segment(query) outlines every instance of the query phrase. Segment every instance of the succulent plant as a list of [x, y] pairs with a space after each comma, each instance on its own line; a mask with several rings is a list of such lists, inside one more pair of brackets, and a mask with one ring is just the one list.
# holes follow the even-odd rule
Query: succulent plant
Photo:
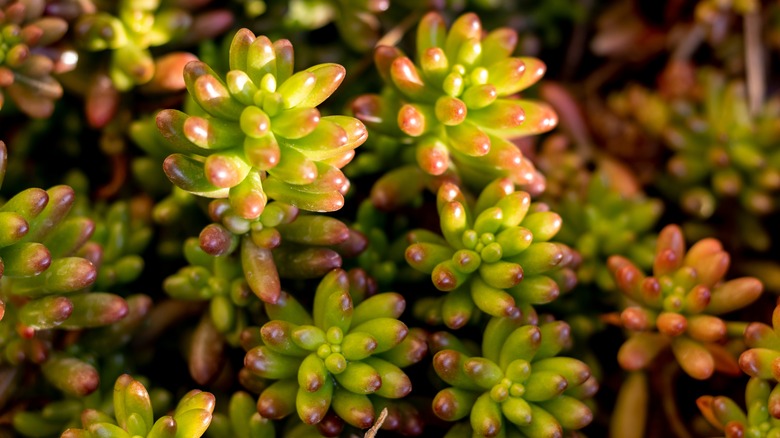
[[[146, 153], [132, 160], [131, 168], [134, 179], [146, 193], [154, 197], [156, 201], [151, 212], [152, 222], [158, 226], [157, 250], [168, 258], [174, 258], [182, 255], [182, 242], [197, 232], [207, 223], [207, 215], [198, 203], [197, 197], [171, 184], [162, 168], [162, 163], [168, 155], [174, 152], [157, 128], [155, 116], [147, 116], [132, 123], [127, 133], [136, 145]], [[198, 106], [194, 104], [188, 106]]]
[[759, 279], [747, 277], [723, 281], [731, 259], [718, 240], [711, 238], [700, 240], [686, 251], [683, 233], [677, 225], [669, 225], [662, 230], [658, 238], [652, 276], [647, 276], [629, 260], [621, 256], [611, 256], [607, 264], [614, 274], [619, 289], [628, 299], [630, 304], [616, 317], [631, 334], [618, 353], [618, 363], [627, 370], [636, 370], [646, 367], [661, 351], [670, 346], [679, 364], [686, 373], [695, 379], [707, 379], [717, 370], [734, 374], [740, 372], [736, 360], [719, 342], [726, 340], [735, 331], [719, 316], [739, 309], [755, 301], [764, 289]]
[[665, 188], [671, 193], [678, 195], [681, 205], [686, 212], [701, 218], [711, 217], [722, 202], [729, 199], [737, 201], [741, 208], [753, 215], [762, 216], [777, 210], [775, 198], [780, 186], [780, 150], [777, 146], [778, 128], [774, 122], [780, 109], [780, 99], [770, 99], [756, 116], [750, 116], [744, 84], [735, 81], [727, 82], [724, 76], [714, 70], [704, 69], [699, 71], [698, 81], [701, 85], [700, 95], [690, 100], [679, 99], [669, 103], [666, 109], [668, 121], [662, 131], [664, 142], [675, 152], [667, 164], [667, 170], [671, 178]]
[[197, 238], [190, 238], [185, 243], [184, 254], [190, 264], [164, 280], [163, 288], [168, 295], [176, 299], [198, 301], [209, 301], [208, 314], [216, 331], [227, 336], [227, 340], [234, 345], [238, 345], [238, 337], [249, 321], [246, 308], [252, 304], [252, 292], [246, 282], [237, 256], [215, 257], [203, 252], [198, 245]]
[[61, 97], [63, 92], [62, 87], [52, 74], [65, 71], [72, 66], [72, 53], [65, 55], [48, 49], [64, 36], [68, 29], [68, 23], [61, 18], [45, 14], [46, 0], [5, 0], [0, 3], [0, 109], [4, 106], [6, 93], [23, 112], [32, 117], [45, 118], [52, 114], [55, 101]]
[[611, 175], [605, 171], [597, 171], [592, 176], [586, 187], [580, 192], [567, 192], [556, 209], [564, 222], [556, 239], [571, 246], [581, 255], [582, 261], [577, 271], [577, 279], [580, 284], [596, 284], [602, 291], [612, 291], [616, 288], [612, 275], [606, 265], [607, 257], [614, 255], [621, 255], [633, 261], [643, 270], [652, 267], [655, 236], [651, 231], [662, 212], [663, 204], [659, 199], [647, 198], [640, 192], [630, 194], [621, 192], [620, 187], [626, 187], [617, 175]]
[[[252, 220], [244, 219], [233, 212], [227, 200], [215, 200], [210, 203], [209, 210], [213, 220], [220, 221], [206, 226], [201, 232], [198, 240], [200, 252], [190, 249], [193, 258], [200, 258], [201, 262], [190, 261], [206, 266], [212, 263], [208, 256], [223, 258], [230, 255], [238, 256], [221, 264], [228, 267], [221, 272], [241, 273], [237, 269], [241, 266], [246, 280], [244, 284], [264, 302], [275, 303], [281, 294], [280, 277], [291, 278], [318, 278], [335, 268], [341, 267], [342, 259], [338, 249], [354, 256], [366, 247], [365, 239], [361, 234], [353, 232], [341, 221], [324, 215], [308, 214], [299, 215], [299, 209], [289, 204], [274, 201], [268, 204], [259, 218]], [[178, 281], [201, 283], [196, 288], [206, 285], [206, 277], [199, 273], [193, 277], [194, 271], [187, 271], [175, 284], [184, 285]], [[239, 300], [245, 305], [248, 301], [245, 296]], [[235, 264], [239, 257], [242, 265]], [[194, 292], [185, 292], [190, 296]], [[191, 276], [191, 280], [183, 279]]]
[[[582, 400], [595, 394], [598, 386], [586, 364], [574, 358], [558, 357], [559, 352], [570, 344], [570, 327], [564, 322], [558, 321], [537, 325], [524, 325], [519, 318], [492, 318], [484, 330], [482, 344], [482, 356], [475, 356], [456, 339], [443, 342], [446, 347], [438, 351], [433, 358], [434, 368], [438, 376], [451, 386], [439, 391], [433, 401], [434, 413], [446, 421], [457, 421], [468, 416], [473, 436], [508, 436], [513, 433], [518, 436], [563, 436], [564, 431], [578, 430], [589, 424], [593, 418], [592, 412]], [[434, 333], [434, 346], [439, 342]]]
[[258, 412], [266, 418], [279, 419], [296, 412], [304, 423], [312, 425], [322, 422], [330, 409], [346, 423], [365, 430], [373, 424], [377, 414], [373, 400], [377, 398], [397, 399], [406, 396], [412, 389], [411, 382], [401, 369], [420, 360], [427, 350], [426, 342], [421, 342], [398, 318], [405, 308], [405, 301], [401, 295], [394, 293], [377, 294], [353, 306], [348, 275], [344, 270], [334, 270], [323, 278], [316, 290], [312, 314], [308, 313], [297, 300], [285, 293], [276, 304], [265, 304], [269, 320], [260, 330], [263, 344], [248, 351], [245, 358], [245, 367], [258, 376], [275, 381], [262, 392], [257, 403]]
[[[131, 171], [135, 181], [142, 187], [145, 192], [155, 197], [168, 195], [173, 191], [181, 189], [172, 187], [163, 170], [161, 164], [168, 155], [174, 152], [157, 128], [155, 114], [141, 116], [132, 122], [127, 130], [127, 134], [135, 145], [139, 147], [144, 153], [134, 158], [131, 164]], [[197, 106], [193, 104], [188, 107]]]
[[[235, 213], [227, 200], [219, 199], [210, 203], [209, 212], [215, 223], [204, 228], [199, 237], [201, 248], [209, 254], [220, 256], [231, 252], [240, 247], [241, 257], [250, 287], [262, 300], [273, 302], [279, 294], [278, 277], [295, 278], [318, 278], [332, 269], [340, 267], [342, 262], [341, 254], [358, 255], [366, 246], [365, 237], [349, 228], [340, 220], [320, 214], [301, 214], [298, 208], [285, 202], [271, 201], [256, 220], [248, 220]], [[277, 285], [270, 285], [273, 280]]]
[[409, 268], [404, 259], [404, 254], [407, 244], [405, 238], [404, 221], [389, 218], [375, 207], [370, 199], [366, 199], [359, 206], [356, 215], [356, 221], [353, 225], [354, 230], [361, 233], [366, 237], [367, 245], [365, 249], [356, 259], [357, 264], [363, 269], [381, 286], [389, 286], [398, 278], [413, 279], [418, 272]]
[[643, 371], [630, 372], [623, 381], [619, 390], [609, 426], [611, 436], [639, 437], [644, 436], [648, 425], [647, 424], [649, 399], [649, 392], [648, 375]]
[[96, 230], [91, 240], [104, 248], [103, 256], [98, 267], [98, 277], [94, 286], [101, 289], [109, 288], [116, 284], [124, 284], [132, 282], [140, 276], [144, 266], [144, 261], [141, 254], [151, 239], [153, 230], [149, 227], [149, 220], [150, 206], [146, 199], [140, 198], [129, 202], [118, 202], [111, 205], [105, 213], [105, 219], [97, 222]]
[[769, 382], [754, 377], [750, 379], [745, 390], [745, 404], [748, 408], [746, 413], [735, 401], [725, 396], [702, 396], [697, 399], [697, 406], [709, 423], [723, 433], [726, 438], [748, 437], [777, 437], [780, 433], [780, 410], [778, 410], [778, 397], [780, 393], [780, 388], [776, 384], [773, 388]]
[[215, 438], [225, 437], [229, 436], [239, 438], [267, 438], [275, 436], [275, 428], [274, 423], [270, 420], [261, 416], [257, 411], [256, 403], [253, 397], [244, 391], [239, 391], [232, 395], [229, 402], [227, 413], [218, 412], [214, 413], [210, 427], [206, 432], [206, 437]]
[[356, 119], [344, 116], [322, 116], [317, 108], [340, 84], [345, 74], [344, 68], [336, 64], [321, 64], [293, 75], [293, 48], [287, 39], [273, 43], [265, 36], [256, 37], [245, 28], [236, 34], [230, 49], [230, 70], [224, 83], [205, 63], [194, 61], [185, 66], [185, 79], [189, 93], [210, 116], [206, 117], [191, 116], [176, 110], [163, 110], [157, 117], [158, 128], [180, 153], [171, 155], [165, 160], [164, 169], [173, 183], [191, 193], [214, 198], [228, 198], [232, 208], [238, 216], [251, 220], [260, 217], [269, 198], [311, 211], [335, 211], [343, 206], [343, 195], [349, 185], [340, 168], [352, 159], [355, 148], [365, 141], [366, 133], [364, 126]]
[[110, 50], [110, 58], [108, 74], [115, 88], [120, 91], [126, 91], [133, 87], [151, 81], [155, 71], [154, 60], [148, 48], [168, 43], [172, 38], [183, 35], [191, 21], [191, 17], [186, 16], [183, 12], [175, 9], [160, 10], [160, 0], [155, 0], [148, 2], [126, 0], [117, 3], [114, 10], [102, 10], [91, 4], [90, 12], [80, 16], [74, 27], [81, 50], [94, 52]]
[[[3, 341], [4, 361], [16, 364], [26, 359], [39, 363], [46, 361], [48, 349], [46, 342], [35, 337], [36, 332], [55, 328], [74, 329], [105, 326], [122, 319], [128, 313], [128, 306], [124, 299], [111, 293], [86, 291], [97, 279], [97, 270], [93, 262], [100, 258], [103, 250], [98, 246], [90, 249], [86, 244], [95, 229], [94, 222], [86, 218], [66, 217], [75, 199], [74, 189], [60, 184], [46, 191], [35, 188], [22, 191], [3, 204], [0, 210], [6, 229], [0, 252], [2, 275], [0, 279], [0, 295], [2, 299], [0, 329]], [[6, 148], [0, 141], [0, 168], [5, 169]]]
[[[459, 188], [453, 184], [443, 184], [438, 192], [437, 200], [442, 236], [423, 230], [412, 231], [409, 238], [412, 243], [406, 250], [406, 260], [415, 269], [430, 274], [434, 287], [447, 294], [440, 302], [440, 309], [430, 309], [440, 315], [443, 322], [450, 328], [460, 328], [469, 321], [474, 313], [480, 311], [493, 316], [514, 318], [522, 314], [526, 321], [534, 323], [538, 320], [533, 305], [548, 303], [558, 298], [562, 288], [556, 280], [573, 279], [573, 272], [567, 267], [574, 257], [571, 250], [563, 244], [549, 242], [561, 228], [561, 217], [543, 204], [532, 204], [527, 192], [515, 191], [513, 182], [505, 178], [490, 183], [481, 193], [475, 203], [469, 203]], [[573, 285], [570, 281], [562, 285], [565, 291]]]
[[[169, 195], [158, 201], [152, 209], [152, 222], [157, 226], [159, 233], [156, 237], [156, 250], [163, 258], [172, 259], [182, 256], [183, 247], [182, 242], [198, 232], [200, 227], [207, 223], [207, 217], [199, 207], [195, 196], [174, 186]], [[202, 217], [202, 221], [198, 221], [198, 217]], [[185, 217], [192, 221], [184, 221]]]
[[[247, 272], [254, 271], [257, 275], [247, 274], [247, 280], [260, 299], [274, 301], [280, 292], [278, 281], [279, 274], [272, 257], [293, 263], [280, 263], [282, 277], [298, 277], [314, 278], [323, 275], [330, 270], [341, 266], [341, 257], [338, 251], [342, 245], [345, 252], [358, 253], [366, 245], [361, 236], [347, 228], [341, 221], [327, 216], [312, 214], [299, 214], [301, 209], [286, 202], [272, 201], [263, 207], [261, 214], [254, 218], [246, 218], [232, 204], [228, 198], [211, 200], [208, 207], [208, 213], [213, 223], [205, 227], [199, 235], [202, 250], [217, 257], [232, 253], [238, 248], [246, 265]], [[160, 210], [172, 209], [170, 213], [176, 213], [182, 207], [178, 201], [182, 194], [180, 190], [161, 202]], [[152, 141], [157, 138], [148, 129], [148, 124], [136, 125], [137, 138]]]
[[752, 377], [770, 380], [780, 381], [780, 338], [776, 332], [780, 327], [780, 305], [773, 310], [771, 327], [761, 322], [752, 322], [745, 328], [744, 337], [748, 349], [742, 353], [739, 359], [740, 368], [747, 374]]
[[93, 259], [98, 273], [94, 285], [99, 290], [110, 290], [116, 286], [130, 283], [140, 276], [144, 267], [144, 261], [141, 255], [152, 238], [151, 217], [152, 204], [148, 197], [142, 196], [110, 203], [102, 201], [89, 203], [89, 185], [84, 174], [72, 173], [65, 178], [76, 193], [77, 199], [71, 211], [72, 216], [87, 218], [94, 223], [94, 231], [81, 251], [85, 253], [99, 253], [101, 257]]
[[127, 374], [122, 374], [115, 383], [113, 397], [113, 417], [101, 411], [89, 409], [82, 412], [82, 428], [71, 428], [62, 433], [61, 438], [96, 438], [100, 437], [127, 438], [138, 436], [152, 438], [164, 437], [179, 438], [199, 438], [204, 434], [210, 423], [215, 405], [215, 398], [211, 393], [195, 390], [190, 391], [181, 398], [173, 414], [161, 417], [155, 421], [150, 397], [144, 385]]
[[[59, 437], [63, 431], [69, 428], [78, 428], [81, 424], [82, 413], [86, 408], [106, 412], [113, 412], [113, 400], [114, 384], [118, 377], [130, 366], [124, 354], [112, 354], [99, 361], [100, 375], [100, 384], [97, 390], [86, 396], [68, 396], [64, 398], [52, 401], [36, 411], [30, 409], [16, 412], [12, 420], [15, 432], [27, 437]], [[162, 388], [156, 387], [150, 391], [149, 396], [152, 401], [153, 411], [156, 416], [162, 416], [169, 410], [173, 397], [170, 392]], [[138, 377], [147, 387], [149, 379]]]
[[210, 38], [223, 32], [232, 25], [233, 17], [229, 11], [217, 9], [201, 12], [195, 9], [209, 2], [196, 0], [168, 1], [154, 0], [150, 1], [124, 0], [117, 2], [104, 2], [87, 0], [76, 5], [70, 4], [62, 9], [78, 9], [73, 27], [75, 45], [79, 52], [78, 67], [63, 79], [65, 85], [84, 95], [87, 120], [92, 127], [102, 128], [113, 119], [120, 105], [121, 93], [140, 85], [145, 93], [156, 94], [182, 90], [185, 86], [180, 74], [184, 64], [195, 59], [192, 54], [185, 52], [170, 52], [155, 56], [150, 50], [155, 47]]
[[[113, 393], [112, 386], [116, 377], [133, 365], [132, 360], [122, 351], [143, 324], [152, 305], [152, 299], [148, 296], [139, 294], [127, 297], [127, 315], [117, 322], [98, 328], [81, 330], [79, 334], [79, 342], [66, 345], [63, 350], [54, 350], [52, 343], [58, 339], [51, 336], [41, 338], [49, 344], [42, 344], [51, 350], [39, 350], [44, 360], [40, 368], [44, 382], [62, 391], [65, 397], [48, 403], [39, 411], [17, 411], [13, 416], [13, 425], [15, 431], [25, 436], [36, 437], [59, 436], [63, 429], [80, 424], [80, 413], [87, 408], [106, 408], [107, 395]], [[159, 389], [153, 393], [155, 399], [161, 402], [171, 397], [165, 390]], [[165, 405], [159, 404], [159, 407], [164, 409]]]
[[426, 173], [440, 175], [452, 168], [467, 184], [480, 187], [499, 177], [511, 178], [516, 184], [543, 186], [543, 179], [533, 166], [509, 140], [521, 136], [535, 134], [552, 129], [557, 122], [556, 114], [546, 104], [512, 96], [537, 82], [545, 72], [545, 65], [536, 58], [511, 56], [517, 42], [517, 34], [509, 28], [498, 29], [483, 37], [480, 21], [474, 13], [461, 15], [447, 31], [442, 15], [432, 12], [423, 17], [418, 27], [416, 41], [417, 64], [395, 47], [378, 46], [374, 56], [376, 66], [386, 85], [382, 93], [361, 96], [353, 103], [353, 111], [369, 128], [394, 137], [415, 147], [418, 166]]

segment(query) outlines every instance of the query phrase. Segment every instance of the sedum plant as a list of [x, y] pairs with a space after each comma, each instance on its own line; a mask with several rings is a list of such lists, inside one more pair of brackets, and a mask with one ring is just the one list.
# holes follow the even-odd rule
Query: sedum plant
[[352, 255], [362, 252], [366, 245], [365, 239], [361, 234], [351, 231], [346, 224], [335, 218], [317, 214], [299, 214], [301, 210], [291, 204], [275, 201], [270, 202], [256, 220], [248, 220], [234, 213], [227, 200], [219, 199], [209, 203], [209, 212], [212, 219], [218, 221], [204, 228], [199, 237], [199, 245], [203, 252], [218, 257], [234, 253], [239, 256], [247, 282], [252, 291], [263, 301], [274, 303], [281, 293], [280, 278], [317, 278], [342, 265], [341, 253]]
[[625, 186], [617, 175], [611, 175], [605, 170], [593, 174], [583, 192], [567, 192], [561, 200], [557, 209], [562, 218], [562, 226], [557, 238], [576, 249], [583, 259], [577, 271], [577, 277], [580, 284], [597, 284], [600, 290], [611, 291], [616, 289], [612, 275], [606, 265], [607, 257], [615, 255], [621, 255], [635, 262], [643, 269], [651, 268], [655, 241], [651, 231], [662, 212], [663, 206], [659, 199], [646, 198], [641, 192], [632, 194], [621, 193]]
[[224, 82], [204, 62], [191, 62], [184, 69], [189, 94], [205, 113], [191, 116], [177, 110], [164, 110], [157, 115], [157, 127], [174, 149], [191, 154], [177, 153], [168, 156], [163, 164], [166, 174], [177, 186], [191, 193], [216, 199], [210, 204], [209, 213], [215, 223], [201, 231], [200, 246], [206, 253], [216, 256], [230, 254], [240, 245], [240, 257], [249, 288], [264, 301], [274, 303], [280, 296], [279, 270], [274, 260], [283, 260], [278, 266], [289, 267], [280, 276], [317, 277], [341, 265], [340, 255], [332, 249], [315, 247], [340, 245], [352, 236], [344, 224], [333, 218], [315, 215], [298, 215], [299, 211], [333, 211], [341, 208], [349, 182], [339, 169], [352, 159], [355, 148], [365, 140], [366, 132], [359, 120], [344, 116], [321, 116], [317, 106], [335, 90], [344, 78], [344, 68], [336, 64], [321, 64], [293, 75], [293, 46], [286, 39], [273, 43], [265, 36], [257, 37], [245, 28], [236, 34], [230, 48], [230, 69]]
[[146, 196], [139, 196], [126, 201], [122, 200], [112, 203], [99, 202], [92, 205], [89, 201], [89, 184], [82, 173], [73, 173], [67, 176], [67, 182], [73, 187], [77, 197], [71, 215], [87, 218], [95, 224], [93, 233], [82, 251], [86, 253], [100, 252], [100, 257], [92, 259], [97, 269], [96, 288], [106, 290], [131, 283], [140, 277], [144, 268], [144, 260], [141, 255], [152, 238], [153, 231], [150, 225], [152, 204]]
[[724, 434], [726, 438], [749, 437], [773, 437], [780, 436], [780, 413], [778, 409], [778, 396], [780, 396], [780, 389], [777, 385], [773, 386], [767, 381], [755, 377], [750, 379], [745, 390], [745, 403], [747, 410], [742, 410], [735, 401], [725, 396], [701, 396], [696, 401], [700, 410], [708, 422]]
[[104, 248], [98, 271], [98, 277], [96, 281], [96, 288], [108, 288], [123, 284], [131, 283], [139, 278], [144, 268], [144, 260], [141, 254], [152, 238], [152, 230], [149, 226], [149, 215], [150, 205], [143, 199], [136, 199], [129, 202], [117, 202], [105, 208], [103, 220], [96, 221], [97, 226], [92, 241]]
[[[683, 107], [680, 111], [687, 111], [685, 116], [676, 111], [675, 116], [683, 118], [682, 124], [673, 124], [666, 136], [668, 143], [676, 152], [668, 164], [669, 173], [682, 183], [692, 187], [682, 195], [683, 202], [690, 198], [702, 198], [694, 205], [702, 205], [699, 214], [705, 215], [709, 205], [715, 204], [717, 199], [728, 198], [737, 199], [744, 209], [755, 215], [764, 215], [776, 210], [773, 198], [780, 187], [779, 153], [775, 143], [778, 131], [773, 121], [780, 107], [778, 101], [769, 101], [758, 116], [751, 117], [748, 112], [744, 86], [736, 82], [727, 83], [723, 77], [712, 71], [701, 71], [704, 97], [698, 107], [699, 111]], [[708, 129], [691, 130], [685, 126], [702, 122]], [[707, 156], [707, 161], [700, 160], [701, 156]]]
[[549, 134], [538, 146], [534, 158], [534, 162], [537, 167], [545, 176], [545, 189], [543, 198], [554, 204], [559, 201], [570, 192], [579, 192], [591, 179], [591, 173], [587, 168], [589, 161], [586, 157], [581, 156], [568, 138], [562, 134]]
[[646, 367], [663, 349], [670, 347], [682, 369], [694, 379], [707, 379], [717, 370], [732, 373], [739, 370], [735, 359], [719, 342], [726, 340], [734, 332], [720, 316], [746, 306], [756, 300], [764, 289], [761, 282], [752, 276], [723, 281], [731, 259], [718, 240], [710, 238], [701, 240], [687, 250], [681, 229], [675, 225], [668, 225], [659, 234], [653, 266], [653, 276], [647, 276], [629, 260], [621, 256], [611, 256], [607, 264], [614, 274], [619, 290], [629, 299], [629, 304], [618, 316], [620, 323], [631, 334], [618, 353], [618, 361], [625, 370], [636, 370]]
[[780, 103], [777, 99], [769, 99], [756, 114], [751, 114], [745, 84], [738, 81], [730, 81], [721, 73], [713, 69], [702, 69], [696, 72], [699, 87], [678, 98], [662, 99], [647, 90], [633, 90], [632, 93], [640, 95], [650, 102], [631, 109], [649, 134], [659, 136], [673, 154], [666, 164], [669, 177], [658, 184], [674, 198], [678, 199], [681, 207], [692, 216], [705, 219], [713, 216], [718, 206], [733, 201], [746, 213], [761, 217], [776, 211], [775, 198], [780, 185], [777, 142], [778, 128], [774, 122]]
[[257, 219], [262, 213], [269, 199], [285, 202], [307, 211], [333, 211], [343, 207], [343, 195], [349, 186], [347, 180], [339, 169], [352, 159], [355, 149], [366, 140], [365, 127], [356, 119], [344, 116], [322, 116], [316, 107], [332, 94], [344, 78], [345, 69], [338, 64], [321, 64], [293, 74], [293, 47], [287, 39], [272, 42], [265, 36], [257, 37], [245, 28], [237, 33], [230, 48], [230, 69], [224, 81], [204, 63], [197, 61], [186, 64], [184, 74], [188, 92], [206, 113], [207, 117], [191, 116], [176, 110], [164, 110], [157, 115], [157, 124], [164, 137], [180, 152], [169, 156], [164, 163], [165, 172], [175, 185], [197, 195], [213, 198], [227, 198], [236, 214], [245, 219]]
[[[0, 246], [0, 265], [2, 269], [0, 280], [0, 310], [0, 332], [4, 333], [1, 344], [4, 352], [3, 362], [17, 364], [29, 360], [36, 363], [47, 362], [50, 342], [35, 336], [39, 332], [57, 328], [70, 330], [105, 326], [122, 319], [128, 312], [127, 302], [119, 296], [105, 292], [90, 292], [86, 290], [98, 279], [95, 264], [104, 251], [100, 246], [91, 249], [86, 245], [94, 230], [94, 222], [84, 217], [67, 217], [75, 201], [75, 191], [68, 186], [60, 185], [46, 190], [31, 188], [18, 193], [0, 207], [0, 214], [4, 223], [4, 241]], [[91, 392], [96, 384], [95, 378], [67, 379], [68, 372], [60, 373], [53, 364], [50, 376], [61, 389], [83, 394]], [[6, 151], [5, 144], [0, 141], [0, 168], [5, 169]], [[85, 365], [88, 374], [94, 377], [95, 369]]]
[[397, 319], [405, 309], [405, 301], [401, 295], [394, 293], [382, 293], [367, 298], [358, 304], [354, 304], [350, 289], [349, 277], [344, 270], [333, 270], [322, 279], [314, 295], [313, 311], [310, 315], [295, 298], [286, 294], [275, 304], [264, 305], [270, 321], [260, 329], [262, 344], [248, 351], [244, 361], [246, 368], [258, 376], [275, 381], [261, 393], [257, 403], [258, 412], [266, 418], [277, 419], [283, 418], [295, 412], [304, 423], [312, 425], [322, 422], [330, 409], [347, 424], [364, 429], [371, 426], [376, 418], [375, 400], [403, 398], [413, 389], [410, 379], [401, 369], [420, 360], [427, 349], [425, 344], [417, 341], [405, 324]]
[[[394, 280], [400, 276], [404, 278], [413, 278], [417, 272], [410, 268], [404, 260], [404, 254], [407, 244], [404, 235], [406, 231], [403, 218], [389, 218], [373, 205], [370, 199], [366, 199], [359, 205], [356, 215], [356, 220], [352, 228], [366, 237], [367, 244], [365, 249], [357, 256], [356, 261], [359, 266], [370, 274], [371, 278], [380, 286], [390, 285]], [[385, 232], [388, 227], [391, 231]]]
[[62, 432], [61, 438], [100, 438], [104, 437], [119, 438], [141, 437], [156, 438], [198, 438], [202, 436], [211, 423], [215, 400], [213, 394], [194, 389], [182, 397], [172, 415], [166, 415], [154, 421], [150, 395], [142, 383], [134, 379], [130, 375], [124, 374], [119, 377], [115, 383], [113, 397], [114, 417], [100, 411], [87, 409], [82, 414], [82, 429], [72, 428]]
[[448, 30], [444, 18], [438, 13], [430, 12], [421, 19], [416, 36], [416, 57], [415, 62], [398, 48], [380, 45], [375, 49], [374, 58], [379, 73], [386, 85], [382, 93], [361, 96], [352, 104], [355, 115], [371, 129], [394, 137], [414, 147], [417, 164], [425, 173], [439, 176], [452, 169], [467, 185], [481, 186], [499, 177], [506, 177], [518, 184], [543, 186], [543, 180], [533, 166], [509, 140], [550, 130], [558, 123], [555, 113], [545, 104], [533, 100], [516, 98], [516, 94], [537, 82], [545, 72], [545, 65], [536, 58], [511, 56], [517, 43], [517, 34], [509, 28], [502, 28], [484, 35], [479, 18], [473, 13], [461, 15]]
[[72, 53], [67, 55], [71, 58], [63, 59], [54, 52], [49, 52], [49, 47], [61, 39], [68, 29], [68, 23], [60, 17], [45, 15], [46, 0], [5, 0], [0, 3], [0, 109], [4, 107], [7, 96], [23, 112], [31, 117], [45, 118], [51, 115], [54, 109], [54, 104], [63, 94], [62, 85], [54, 78], [53, 73], [65, 71], [72, 62]]
[[516, 191], [511, 179], [499, 179], [486, 186], [474, 203], [469, 203], [461, 190], [454, 184], [445, 183], [439, 188], [437, 200], [442, 236], [423, 230], [412, 231], [409, 238], [412, 243], [406, 250], [406, 260], [413, 268], [431, 275], [431, 280], [437, 289], [446, 293], [445, 297], [432, 303], [423, 301], [422, 305], [429, 308], [420, 310], [451, 328], [461, 328], [479, 311], [493, 316], [515, 318], [521, 315], [529, 322], [537, 322], [537, 317], [533, 306], [551, 302], [559, 296], [561, 288], [556, 280], [562, 281], [572, 259], [571, 250], [564, 245], [550, 241], [561, 228], [561, 218], [544, 204], [533, 204], [527, 192]]
[[252, 292], [245, 280], [240, 264], [235, 256], [213, 257], [199, 249], [196, 238], [190, 238], [185, 243], [184, 254], [190, 264], [164, 280], [163, 288], [168, 295], [176, 299], [198, 301], [208, 301], [208, 315], [216, 331], [227, 337], [227, 341], [234, 345], [238, 344], [238, 337], [243, 329], [248, 325], [248, 308], [253, 303], [250, 299]]
[[[17, 412], [13, 418], [14, 431], [26, 437], [59, 437], [64, 430], [81, 427], [82, 421], [82, 413], [86, 410], [94, 410], [104, 412], [113, 412], [113, 401], [114, 385], [120, 373], [128, 367], [127, 358], [122, 354], [109, 356], [101, 362], [100, 373], [101, 383], [98, 390], [84, 397], [69, 396], [58, 400], [54, 400], [47, 404], [39, 411], [30, 410]], [[154, 415], [159, 416], [165, 415], [171, 407], [172, 395], [167, 390], [160, 388], [154, 388], [149, 393]], [[148, 387], [148, 379], [138, 378], [144, 385]]]
[[228, 29], [233, 21], [232, 14], [226, 10], [216, 10], [200, 13], [195, 10], [210, 1], [190, 0], [173, 1], [167, 0], [122, 0], [114, 2], [86, 0], [58, 7], [75, 15], [72, 27], [74, 34], [73, 43], [78, 51], [79, 61], [74, 72], [62, 78], [66, 86], [85, 96], [85, 109], [87, 120], [92, 127], [101, 128], [116, 120], [121, 101], [120, 93], [127, 92], [136, 87], [148, 95], [175, 92], [184, 88], [181, 72], [183, 65], [195, 58], [192, 54], [185, 52], [170, 52], [158, 55], [151, 51], [162, 46], [212, 37]]
[[183, 35], [192, 19], [182, 11], [170, 8], [162, 9], [159, 0], [147, 1], [122, 0], [117, 2], [115, 10], [104, 10], [93, 4], [86, 6], [90, 12], [80, 16], [75, 24], [75, 30], [79, 37], [78, 42], [83, 50], [90, 52], [109, 50], [110, 56], [108, 74], [116, 90], [125, 91], [136, 85], [140, 85], [150, 81], [155, 73], [154, 59], [148, 48], [168, 43], [172, 38]]
[[[450, 386], [438, 392], [433, 401], [434, 414], [445, 420], [456, 421], [468, 417], [472, 432], [471, 436], [488, 437], [516, 435], [526, 437], [549, 436], [562, 436], [564, 432], [581, 429], [592, 421], [593, 415], [589, 407], [581, 400], [595, 394], [597, 384], [586, 364], [574, 358], [558, 357], [559, 352], [570, 344], [570, 327], [560, 320], [539, 325], [526, 325], [518, 318], [492, 318], [484, 329], [481, 351], [482, 356], [473, 354], [456, 338], [441, 343], [443, 348], [434, 355], [433, 364], [436, 374]], [[459, 431], [457, 426], [447, 436], [470, 436]], [[446, 335], [438, 335], [447, 340]]]

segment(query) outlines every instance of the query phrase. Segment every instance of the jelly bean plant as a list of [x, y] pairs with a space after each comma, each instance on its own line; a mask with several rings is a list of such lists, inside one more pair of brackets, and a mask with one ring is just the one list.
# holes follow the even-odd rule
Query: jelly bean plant
[[81, 438], [466, 437], [780, 437], [780, 252], [776, 243], [780, 235], [780, 78], [764, 63], [777, 61], [780, 7], [773, 1], [684, 1], [338, 0], [0, 0], [0, 436]]

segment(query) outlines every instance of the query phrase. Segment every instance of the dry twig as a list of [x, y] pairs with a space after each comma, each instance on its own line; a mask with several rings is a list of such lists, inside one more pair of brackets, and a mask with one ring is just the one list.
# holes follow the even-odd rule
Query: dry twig
[[364, 436], [364, 438], [375, 438], [380, 428], [386, 419], [388, 414], [387, 408], [383, 408], [377, 420], [373, 426], [368, 430]]

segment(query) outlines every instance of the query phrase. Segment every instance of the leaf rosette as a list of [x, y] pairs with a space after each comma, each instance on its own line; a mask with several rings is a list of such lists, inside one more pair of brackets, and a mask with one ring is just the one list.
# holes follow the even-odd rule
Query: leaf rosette
[[288, 40], [271, 41], [265, 36], [257, 37], [247, 29], [241, 29], [234, 38], [230, 50], [230, 69], [224, 81], [204, 62], [194, 61], [185, 66], [184, 74], [189, 94], [207, 114], [203, 117], [191, 115], [175, 110], [164, 110], [157, 115], [157, 125], [163, 135], [180, 152], [171, 155], [164, 161], [164, 169], [170, 180], [180, 188], [200, 196], [229, 199], [231, 208], [241, 217], [254, 220], [261, 215], [269, 199], [285, 202], [307, 211], [335, 211], [342, 207], [349, 182], [340, 169], [352, 159], [355, 149], [366, 140], [367, 133], [362, 123], [355, 118], [337, 115], [323, 116], [316, 107], [333, 93], [345, 77], [345, 69], [337, 64], [320, 64], [293, 74], [293, 46]]

